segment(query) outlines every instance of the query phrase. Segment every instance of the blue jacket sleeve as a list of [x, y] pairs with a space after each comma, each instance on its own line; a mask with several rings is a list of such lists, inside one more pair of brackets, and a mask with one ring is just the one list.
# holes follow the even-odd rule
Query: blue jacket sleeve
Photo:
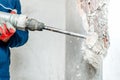
[[[15, 34], [12, 36], [8, 42], [8, 46], [11, 47], [16, 47], [24, 45], [27, 41], [28, 39], [28, 31], [26, 31], [16, 30]], [[15, 9], [16, 9], [18, 14], [21, 14], [21, 5], [19, 0], [14, 0], [16, 1], [15, 4]]]
[[28, 31], [25, 31], [17, 30], [15, 34], [12, 36], [8, 42], [9, 47], [16, 47], [21, 46], [27, 42], [28, 38]]

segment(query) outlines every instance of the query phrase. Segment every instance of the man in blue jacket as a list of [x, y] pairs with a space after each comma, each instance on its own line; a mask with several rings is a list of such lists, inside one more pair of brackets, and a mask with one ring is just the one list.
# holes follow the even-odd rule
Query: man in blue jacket
[[[10, 80], [9, 65], [10, 67], [10, 49], [8, 48], [12, 47], [10, 48], [21, 46], [27, 42], [28, 38], [28, 31], [26, 31], [16, 30], [10, 23], [0, 20], [0, 80]], [[0, 11], [11, 13], [12, 11], [12, 14], [14, 9], [18, 10], [17, 11], [17, 14], [21, 14], [21, 8], [20, 1], [18, 0], [0, 0]]]

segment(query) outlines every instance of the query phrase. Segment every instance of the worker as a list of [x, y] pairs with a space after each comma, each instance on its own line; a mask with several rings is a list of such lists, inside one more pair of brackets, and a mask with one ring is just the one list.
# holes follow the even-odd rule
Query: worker
[[[0, 80], [10, 80], [10, 75], [9, 71], [10, 63], [10, 49], [8, 48], [18, 47], [23, 45], [27, 42], [28, 38], [28, 31], [26, 30], [27, 31], [16, 30], [12, 24], [11, 26], [11, 24], [0, 19]], [[15, 10], [17, 11], [17, 14], [21, 14], [21, 5], [19, 0], [0, 0], [0, 11], [11, 13], [15, 13], [14, 9]]]

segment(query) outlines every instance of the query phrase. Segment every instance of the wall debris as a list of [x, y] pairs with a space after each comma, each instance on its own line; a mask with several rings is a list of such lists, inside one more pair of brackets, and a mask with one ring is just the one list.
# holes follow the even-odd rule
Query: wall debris
[[82, 52], [84, 53], [83, 57], [85, 61], [89, 64], [91, 70], [91, 67], [92, 69], [93, 67], [92, 72], [94, 72], [94, 76], [89, 80], [98, 80], [100, 79], [95, 79], [95, 76], [98, 76], [100, 74], [100, 70], [102, 63], [103, 59], [107, 54], [107, 50], [109, 46], [110, 42], [109, 43], [108, 27], [108, 19], [107, 15], [108, 11], [107, 8], [108, 4], [108, 0], [78, 0], [78, 6], [80, 13], [81, 16], [84, 23], [84, 29], [86, 33], [88, 36], [88, 37], [82, 44]]

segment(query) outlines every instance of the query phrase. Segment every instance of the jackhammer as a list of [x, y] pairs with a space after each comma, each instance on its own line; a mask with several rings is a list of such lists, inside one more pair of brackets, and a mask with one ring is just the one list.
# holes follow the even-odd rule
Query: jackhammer
[[86, 36], [81, 34], [76, 33], [63, 30], [49, 26], [45, 25], [44, 23], [40, 22], [35, 19], [31, 18], [29, 18], [25, 15], [19, 14], [12, 14], [4, 12], [1, 12], [0, 10], [0, 19], [4, 19], [2, 20], [10, 22], [13, 26], [15, 26], [16, 29], [23, 30], [29, 30], [33, 31], [37, 30], [38, 31], [47, 30], [55, 32], [64, 34], [76, 37], [86, 39]]

